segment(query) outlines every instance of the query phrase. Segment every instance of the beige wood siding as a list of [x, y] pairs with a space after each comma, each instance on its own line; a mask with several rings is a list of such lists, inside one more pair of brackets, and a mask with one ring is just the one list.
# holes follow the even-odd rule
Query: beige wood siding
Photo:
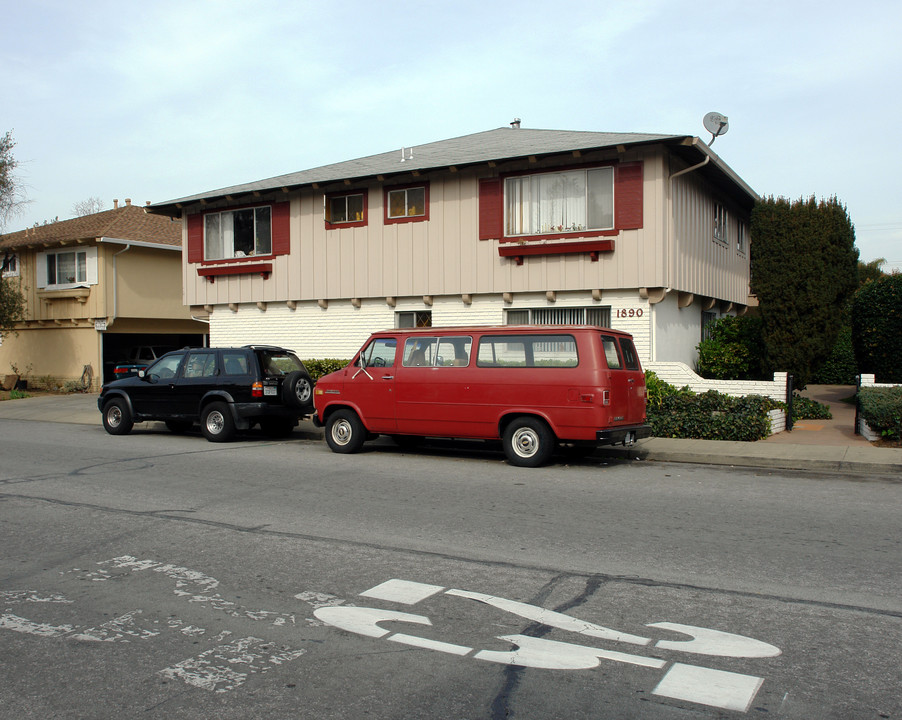
[[727, 232], [725, 242], [714, 239], [714, 217], [717, 195], [697, 174], [691, 173], [677, 178], [673, 182], [673, 224], [674, 250], [670, 261], [672, 265], [670, 287], [677, 290], [745, 305], [748, 301], [750, 264], [747, 235], [744, 253], [736, 247], [740, 223], [748, 224], [749, 214], [725, 199], [721, 200], [727, 213]]
[[[558, 255], [527, 257], [521, 265], [498, 254], [498, 242], [478, 240], [478, 180], [493, 172], [489, 167], [434, 173], [418, 178], [404, 178], [404, 185], [421, 180], [430, 184], [430, 220], [387, 225], [383, 221], [384, 185], [375, 181], [363, 188], [368, 194], [368, 226], [326, 230], [323, 218], [323, 190], [308, 189], [291, 195], [291, 254], [264, 260], [272, 263], [273, 271], [267, 280], [257, 275], [218, 276], [213, 283], [197, 276], [197, 265], [186, 263], [184, 279], [186, 303], [193, 306], [271, 302], [496, 293], [660, 287], [667, 285], [666, 246], [666, 175], [663, 151], [651, 148], [621, 156], [579, 158], [573, 162], [591, 164], [612, 159], [644, 162], [644, 220], [642, 229], [623, 231], [614, 238], [615, 249], [593, 262], [588, 254]], [[519, 165], [505, 165], [504, 171], [554, 169], [553, 165], [523, 162]], [[349, 192], [361, 187], [349, 186]]]

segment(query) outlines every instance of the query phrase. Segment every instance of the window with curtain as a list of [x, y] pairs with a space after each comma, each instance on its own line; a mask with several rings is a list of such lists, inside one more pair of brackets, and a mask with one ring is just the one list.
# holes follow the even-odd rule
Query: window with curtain
[[206, 214], [204, 218], [204, 259], [215, 260], [258, 255], [268, 255], [272, 253], [272, 214], [271, 207], [266, 206]]
[[590, 230], [605, 230], [614, 228], [614, 167], [603, 167], [511, 177], [505, 180], [505, 236], [573, 233]]

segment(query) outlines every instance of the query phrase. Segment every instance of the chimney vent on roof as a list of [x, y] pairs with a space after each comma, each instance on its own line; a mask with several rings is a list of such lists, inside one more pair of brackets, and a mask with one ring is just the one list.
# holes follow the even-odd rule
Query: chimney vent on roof
[[125, 200], [125, 204], [128, 206], [131, 206], [131, 198], [126, 198]]
[[148, 199], [145, 203], [146, 206], [150, 206], [151, 205], [151, 201], [149, 200]]
[[514, 118], [514, 119], [510, 124], [511, 128], [514, 129], [520, 129], [521, 122], [521, 118]]
[[119, 205], [119, 200], [117, 199], [113, 199], [113, 207], [114, 209], [118, 209]]

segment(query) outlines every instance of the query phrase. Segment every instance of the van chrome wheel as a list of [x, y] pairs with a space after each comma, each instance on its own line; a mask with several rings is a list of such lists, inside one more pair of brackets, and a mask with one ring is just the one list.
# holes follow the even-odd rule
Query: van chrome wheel
[[341, 409], [331, 414], [326, 421], [325, 438], [328, 445], [333, 452], [345, 454], [358, 452], [366, 439], [366, 430], [355, 412], [345, 409]]
[[555, 442], [555, 437], [545, 421], [537, 417], [523, 416], [514, 419], [506, 427], [503, 434], [503, 448], [510, 464], [521, 467], [537, 467], [546, 463], [551, 457]]

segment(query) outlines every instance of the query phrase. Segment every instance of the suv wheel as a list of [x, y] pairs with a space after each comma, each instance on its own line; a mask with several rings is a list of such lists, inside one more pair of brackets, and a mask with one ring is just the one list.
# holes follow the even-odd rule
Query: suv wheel
[[311, 408], [313, 389], [313, 385], [308, 375], [302, 371], [297, 370], [288, 374], [283, 381], [282, 392], [283, 401], [286, 405], [300, 409], [306, 410]]
[[124, 435], [129, 433], [132, 429], [134, 424], [127, 402], [121, 398], [114, 398], [104, 405], [102, 417], [104, 429], [110, 434], [115, 435]]
[[201, 417], [201, 430], [209, 442], [228, 442], [234, 437], [236, 428], [228, 405], [222, 402], [212, 402], [203, 409]]
[[345, 454], [354, 453], [360, 450], [366, 438], [366, 430], [357, 415], [351, 410], [344, 409], [336, 411], [330, 415], [326, 422], [325, 431], [325, 438], [330, 448], [333, 452]]

